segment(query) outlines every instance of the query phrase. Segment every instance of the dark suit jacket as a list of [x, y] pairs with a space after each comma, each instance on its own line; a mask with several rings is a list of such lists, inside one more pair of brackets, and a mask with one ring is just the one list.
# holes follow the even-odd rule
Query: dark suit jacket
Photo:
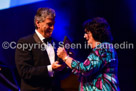
[[[45, 49], [45, 51], [42, 51], [43, 47], [43, 44], [40, 49], [38, 47], [41, 43], [40, 39], [39, 38], [36, 33], [20, 39], [19, 38], [18, 44], [19, 46], [17, 46], [15, 54], [15, 59], [16, 65], [18, 72], [21, 77], [21, 91], [57, 91], [55, 90], [59, 91], [59, 81], [55, 80], [58, 78], [55, 79], [55, 74], [54, 77], [50, 77], [48, 73], [47, 65], [51, 65], [50, 64], [49, 58]], [[24, 49], [23, 47], [22, 49], [20, 44], [25, 45], [25, 47]], [[33, 44], [33, 48], [27, 46], [30, 45], [32, 46]], [[26, 43], [28, 45], [26, 46]], [[37, 43], [37, 47], [36, 45]]]

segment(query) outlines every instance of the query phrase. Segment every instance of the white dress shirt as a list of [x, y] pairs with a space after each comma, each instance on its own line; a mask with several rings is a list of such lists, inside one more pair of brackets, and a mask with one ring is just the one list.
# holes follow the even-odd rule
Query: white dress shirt
[[[40, 39], [43, 43], [47, 52], [48, 56], [49, 56], [50, 64], [53, 64], [55, 61], [55, 54], [53, 46], [52, 47], [51, 43], [48, 42], [47, 44], [43, 42], [43, 39], [45, 39], [36, 29], [35, 31], [36, 33]], [[53, 73], [54, 73], [52, 69], [52, 67], [53, 66], [49, 65], [46, 67], [48, 68], [48, 72], [51, 77], [53, 77]]]

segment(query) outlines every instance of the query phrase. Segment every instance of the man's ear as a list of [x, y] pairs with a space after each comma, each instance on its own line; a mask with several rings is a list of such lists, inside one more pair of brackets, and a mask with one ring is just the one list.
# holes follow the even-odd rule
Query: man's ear
[[38, 29], [40, 27], [39, 23], [36, 19], [35, 23]]

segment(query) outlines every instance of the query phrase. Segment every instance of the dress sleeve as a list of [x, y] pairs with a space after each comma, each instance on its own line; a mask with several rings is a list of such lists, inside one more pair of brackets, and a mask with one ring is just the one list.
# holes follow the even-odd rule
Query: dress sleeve
[[92, 75], [99, 71], [107, 64], [111, 57], [110, 56], [110, 52], [100, 51], [102, 50], [96, 50], [96, 51], [90, 54], [84, 62], [81, 62], [76, 60], [72, 60], [71, 67], [72, 67], [72, 71], [73, 73], [78, 75], [87, 76]]

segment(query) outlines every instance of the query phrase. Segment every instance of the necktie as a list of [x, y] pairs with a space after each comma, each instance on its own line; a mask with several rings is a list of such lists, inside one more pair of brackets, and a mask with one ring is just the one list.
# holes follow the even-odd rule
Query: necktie
[[47, 42], [51, 43], [52, 38], [51, 37], [43, 39], [44, 43], [48, 44], [47, 43]]

